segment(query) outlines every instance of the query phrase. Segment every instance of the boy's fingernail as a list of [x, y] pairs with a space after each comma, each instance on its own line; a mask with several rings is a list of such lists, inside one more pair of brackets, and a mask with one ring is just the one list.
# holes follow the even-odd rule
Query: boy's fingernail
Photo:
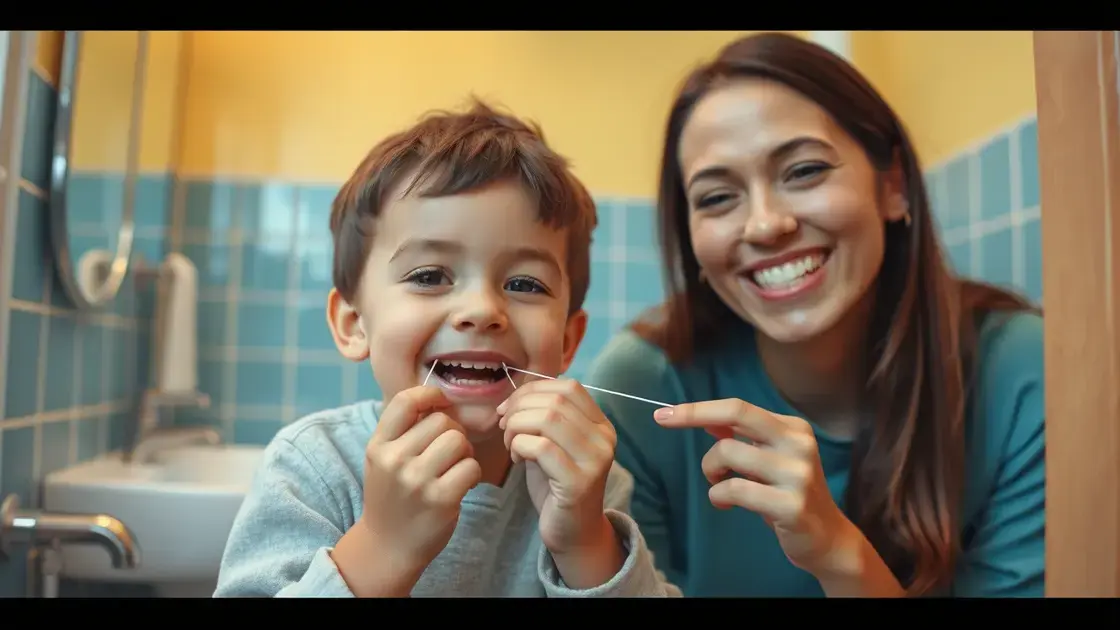
[[657, 409], [654, 413], [654, 419], [657, 421], [664, 421], [670, 418], [673, 414], [674, 409], [666, 407]]

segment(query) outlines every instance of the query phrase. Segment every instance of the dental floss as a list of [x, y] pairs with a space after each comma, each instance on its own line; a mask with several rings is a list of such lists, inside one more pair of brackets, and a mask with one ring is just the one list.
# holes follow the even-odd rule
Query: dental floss
[[[635, 400], [652, 404], [664, 407], [673, 407], [673, 405], [653, 400], [618, 392], [592, 386], [580, 383], [585, 388]], [[503, 362], [502, 365], [512, 383], [512, 378], [509, 374], [509, 370], [513, 370], [541, 378], [552, 380], [557, 378], [525, 370], [510, 367]]]
[[[426, 386], [428, 381], [430, 378], [438, 361], [433, 361], [432, 367], [430, 368], [429, 372], [423, 382], [422, 386]], [[508, 371], [507, 374], [508, 376]]]
[[510, 375], [508, 366], [503, 362], [502, 364], [507, 377], [516, 391], [517, 388], [516, 384], [513, 380], [511, 375]]

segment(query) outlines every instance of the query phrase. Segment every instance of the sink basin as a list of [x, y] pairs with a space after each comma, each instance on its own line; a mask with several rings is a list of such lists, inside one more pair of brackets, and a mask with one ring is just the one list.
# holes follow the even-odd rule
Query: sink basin
[[105, 550], [84, 546], [63, 547], [63, 575], [70, 578], [160, 584], [206, 584], [211, 593], [231, 526], [263, 455], [264, 447], [236, 445], [169, 447], [155, 454], [150, 463], [142, 465], [123, 463], [119, 453], [112, 453], [48, 475], [44, 482], [43, 508], [48, 511], [110, 514], [119, 519], [132, 531], [142, 552], [140, 567], [132, 569], [114, 569]]

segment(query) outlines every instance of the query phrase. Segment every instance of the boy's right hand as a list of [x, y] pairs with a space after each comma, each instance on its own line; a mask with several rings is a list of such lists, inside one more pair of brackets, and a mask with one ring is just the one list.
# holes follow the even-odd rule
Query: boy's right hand
[[363, 514], [360, 519], [372, 534], [378, 548], [391, 559], [397, 568], [417, 577], [448, 543], [458, 522], [461, 502], [466, 493], [480, 481], [481, 470], [463, 428], [442, 411], [451, 405], [439, 387], [419, 386], [400, 392], [385, 406], [366, 450]]

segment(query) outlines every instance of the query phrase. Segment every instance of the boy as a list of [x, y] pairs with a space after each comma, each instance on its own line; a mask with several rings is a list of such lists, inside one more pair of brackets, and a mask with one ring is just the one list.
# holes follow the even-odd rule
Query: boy
[[258, 476], [234, 523], [222, 563], [216, 596], [679, 596], [681, 591], [665, 582], [627, 510], [633, 481], [614, 461], [615, 430], [576, 381], [527, 378], [515, 369], [555, 375], [567, 370], [585, 331], [587, 316], [581, 307], [589, 281], [589, 247], [596, 220], [592, 198], [536, 129], [478, 103], [469, 113], [435, 115], [375, 146], [340, 191], [332, 207], [335, 287], [328, 296], [328, 323], [340, 352], [351, 361], [369, 360], [388, 404], [370, 401], [314, 414], [282, 429], [268, 447]]

